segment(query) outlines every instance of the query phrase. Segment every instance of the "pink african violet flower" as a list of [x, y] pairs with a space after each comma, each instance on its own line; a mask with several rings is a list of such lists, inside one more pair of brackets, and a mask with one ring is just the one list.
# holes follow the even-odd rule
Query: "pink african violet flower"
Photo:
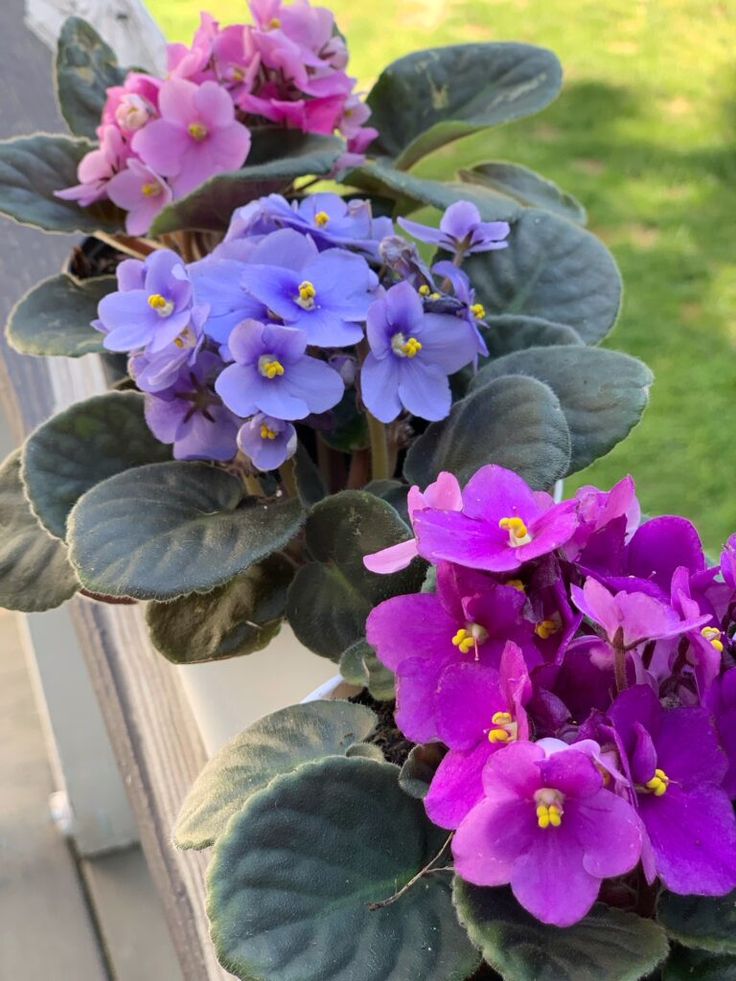
[[116, 126], [106, 125], [99, 128], [100, 147], [87, 153], [79, 163], [77, 174], [80, 184], [53, 193], [60, 199], [77, 201], [81, 207], [86, 207], [105, 197], [108, 184], [115, 174], [123, 168], [131, 152]]
[[632, 806], [603, 786], [603, 777], [587, 754], [568, 747], [548, 757], [540, 744], [517, 742], [492, 755], [482, 773], [486, 797], [472, 809], [456, 831], [452, 844], [456, 871], [463, 879], [480, 886], [510, 885], [519, 903], [541, 921], [561, 927], [570, 926], [585, 916], [596, 900], [602, 879], [627, 873], [638, 863], [641, 849], [641, 829]]
[[467, 567], [497, 572], [513, 571], [526, 562], [552, 552], [570, 539], [577, 528], [576, 501], [566, 501], [556, 506], [548, 493], [533, 491], [519, 475], [496, 465], [482, 467], [470, 480], [463, 491], [463, 513], [425, 508], [414, 516], [414, 525], [420, 555], [433, 562], [440, 560], [456, 562]]
[[219, 173], [236, 169], [244, 163], [250, 148], [250, 133], [246, 127], [235, 121], [234, 107], [230, 95], [213, 81], [206, 81], [199, 86], [185, 79], [171, 79], [162, 85], [159, 96], [160, 119], [156, 119], [135, 134], [132, 145], [134, 150], [153, 171], [169, 179], [176, 197], [187, 194], [209, 178]]
[[526, 662], [521, 649], [510, 640], [504, 647], [498, 670], [474, 661], [450, 664], [441, 675], [437, 689], [438, 717], [438, 732], [441, 739], [449, 748], [434, 776], [424, 803], [430, 821], [444, 828], [455, 829], [483, 795], [482, 771], [489, 757], [506, 745], [517, 740], [529, 740], [529, 726], [524, 706], [532, 694], [532, 687]]
[[143, 73], [129, 72], [122, 86], [115, 86], [108, 88], [101, 123], [114, 125], [129, 135], [141, 128], [157, 113], [158, 99], [158, 92], [162, 83], [160, 79]]
[[[443, 471], [438, 475], [437, 480], [428, 486], [422, 493], [417, 486], [412, 486], [408, 492], [407, 503], [410, 522], [418, 511], [425, 507], [431, 507], [440, 510], [460, 511], [462, 507], [462, 497], [459, 483], [453, 474]], [[364, 557], [364, 564], [369, 571], [386, 575], [406, 568], [418, 554], [416, 538], [408, 540]]]
[[107, 194], [111, 201], [128, 212], [126, 218], [126, 231], [131, 235], [141, 235], [147, 232], [156, 216], [173, 198], [172, 192], [166, 181], [137, 159], [131, 158], [128, 162], [126, 169], [121, 171], [112, 178], [107, 185]]

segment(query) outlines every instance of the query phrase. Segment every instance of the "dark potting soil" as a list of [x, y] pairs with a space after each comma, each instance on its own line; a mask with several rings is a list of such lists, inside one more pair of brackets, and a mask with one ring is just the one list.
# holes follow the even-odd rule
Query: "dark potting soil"
[[114, 275], [119, 263], [125, 256], [107, 244], [89, 236], [72, 249], [69, 261], [69, 272], [78, 279], [82, 280], [107, 275]]
[[351, 702], [364, 705], [372, 709], [378, 717], [378, 723], [373, 733], [365, 741], [377, 745], [381, 750], [388, 761], [401, 766], [406, 760], [411, 750], [415, 744], [405, 738], [397, 727], [394, 719], [395, 701], [378, 701], [371, 696], [367, 689], [363, 689], [360, 693], [347, 699]]

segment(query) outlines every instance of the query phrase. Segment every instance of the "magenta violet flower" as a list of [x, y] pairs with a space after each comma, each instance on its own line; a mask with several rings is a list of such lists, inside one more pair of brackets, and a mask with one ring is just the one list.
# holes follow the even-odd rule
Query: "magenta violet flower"
[[414, 516], [414, 529], [418, 539], [419, 554], [431, 561], [441, 560], [455, 562], [468, 567], [498, 572], [511, 572], [530, 560], [552, 552], [571, 538], [577, 526], [576, 505], [574, 500], [555, 505], [550, 495], [543, 492], [535, 492], [516, 474], [497, 465], [489, 465], [480, 469], [470, 480], [463, 491], [463, 513], [425, 508]]
[[658, 875], [669, 890], [680, 894], [722, 895], [736, 888], [736, 819], [728, 795], [722, 787], [728, 764], [719, 746], [707, 710], [694, 707], [664, 708], [653, 691], [647, 685], [638, 685], [620, 693], [609, 714], [621, 743], [629, 769], [639, 815], [646, 832], [642, 860], [649, 880]]
[[728, 760], [728, 769], [721, 785], [730, 798], [736, 798], [736, 668], [731, 668], [712, 684], [706, 696], [705, 703], [710, 712], [716, 728], [720, 745]]
[[399, 225], [416, 239], [438, 247], [459, 256], [507, 248], [510, 225], [505, 221], [483, 222], [476, 206], [469, 201], [458, 201], [448, 207], [444, 213], [438, 230], [404, 218], [398, 218]]
[[210, 177], [222, 172], [239, 168], [244, 162], [250, 150], [250, 133], [246, 127], [235, 121], [234, 106], [230, 95], [213, 81], [207, 81], [199, 85], [184, 79], [172, 78], [162, 84], [159, 94], [160, 117], [136, 132], [132, 142], [133, 149], [153, 171], [169, 179], [176, 196], [186, 195]]
[[290, 423], [272, 417], [259, 412], [246, 422], [238, 432], [237, 442], [240, 448], [258, 469], [264, 471], [275, 470], [296, 453], [297, 447], [297, 437], [295, 427]]
[[374, 302], [368, 311], [367, 334], [370, 350], [361, 371], [361, 390], [364, 404], [376, 418], [385, 423], [391, 422], [405, 409], [424, 420], [440, 420], [448, 415], [451, 405], [451, 395], [448, 376], [474, 360], [477, 352], [476, 334], [466, 321], [452, 316], [425, 312], [421, 296], [407, 281], [390, 288], [384, 296]]
[[216, 380], [215, 389], [228, 407], [239, 416], [246, 417], [261, 412], [278, 419], [291, 420], [304, 418], [311, 413], [322, 413], [339, 402], [345, 387], [338, 372], [322, 361], [306, 354], [307, 336], [304, 331], [275, 324], [264, 324], [254, 320], [246, 320], [230, 334], [228, 346], [235, 363], [228, 365]]
[[590, 756], [571, 747], [547, 756], [541, 744], [516, 742], [491, 755], [483, 771], [484, 798], [467, 815], [455, 833], [452, 844], [456, 871], [463, 879], [480, 886], [499, 886], [509, 883], [518, 902], [541, 921], [561, 927], [570, 926], [586, 915], [598, 896], [601, 880], [629, 872], [638, 862], [641, 849], [641, 832], [636, 813], [628, 802], [604, 787], [604, 780]]

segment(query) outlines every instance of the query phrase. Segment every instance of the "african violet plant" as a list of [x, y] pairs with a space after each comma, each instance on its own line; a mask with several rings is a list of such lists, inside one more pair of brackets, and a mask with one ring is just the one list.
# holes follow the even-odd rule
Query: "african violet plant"
[[366, 639], [347, 652], [341, 664], [344, 674], [363, 686], [370, 661], [396, 682], [396, 714], [362, 696], [348, 701], [317, 701], [282, 710], [255, 723], [212, 759], [195, 784], [179, 818], [174, 838], [181, 848], [215, 847], [208, 877], [208, 911], [219, 959], [237, 978], [282, 981], [492, 978], [567, 981], [733, 977], [736, 961], [733, 931], [736, 894], [736, 678], [736, 534], [728, 541], [717, 564], [707, 561], [695, 526], [681, 516], [642, 520], [631, 477], [606, 492], [588, 486], [560, 504], [503, 466], [487, 465], [463, 486], [447, 471], [424, 491], [412, 487], [412, 538], [364, 557], [365, 566], [384, 576], [420, 562], [428, 571], [422, 590], [391, 597], [376, 605], [367, 618]]

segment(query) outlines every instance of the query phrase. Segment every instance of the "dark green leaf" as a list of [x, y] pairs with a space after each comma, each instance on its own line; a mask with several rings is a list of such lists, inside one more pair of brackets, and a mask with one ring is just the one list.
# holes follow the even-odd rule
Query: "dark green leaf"
[[289, 775], [278, 777], [247, 803], [218, 840], [208, 878], [208, 907], [213, 939], [221, 964], [239, 978], [275, 981], [465, 981], [479, 959], [453, 915], [446, 875], [427, 875], [394, 904], [373, 910], [370, 904], [384, 901], [415, 876], [439, 850], [443, 838], [427, 821], [421, 804], [402, 793], [397, 784], [397, 767], [367, 759], [336, 757], [305, 765]]
[[118, 67], [116, 56], [88, 22], [79, 17], [68, 17], [62, 26], [58, 41], [56, 60], [56, 89], [61, 112], [72, 133], [95, 140], [105, 102], [107, 88], [122, 84], [126, 73]]
[[241, 482], [226, 472], [201, 462], [170, 462], [138, 467], [110, 478], [92, 488], [74, 507], [68, 522], [71, 558], [86, 589], [107, 595], [160, 600], [172, 599], [197, 591], [207, 591], [221, 585], [286, 544], [298, 531], [304, 518], [300, 503], [294, 499], [265, 502], [246, 496]]
[[241, 169], [221, 174], [211, 178], [190, 194], [168, 205], [158, 216], [151, 227], [150, 234], [159, 235], [181, 229], [197, 229], [219, 231], [226, 229], [235, 209], [263, 195], [282, 192], [296, 178], [308, 175], [318, 176], [327, 175], [345, 146], [338, 138], [313, 134], [305, 135], [294, 131], [282, 130], [279, 138], [278, 157], [258, 163], [247, 162]]
[[736, 981], [736, 957], [729, 955], [716, 955], [706, 951], [690, 949], [675, 945], [662, 969], [662, 981]]
[[486, 383], [505, 375], [529, 375], [548, 385], [557, 397], [568, 424], [571, 440], [571, 456], [568, 473], [578, 471], [609, 451], [628, 434], [639, 421], [648, 400], [649, 388], [653, 380], [651, 372], [642, 362], [618, 352], [597, 348], [567, 345], [558, 347], [532, 348], [507, 355], [487, 365], [479, 372], [471, 386], [471, 390], [481, 390]]
[[534, 488], [548, 488], [567, 472], [570, 458], [570, 435], [560, 403], [551, 388], [535, 379], [512, 376], [495, 379], [492, 385], [480, 386], [454, 405], [447, 419], [431, 424], [408, 451], [404, 466], [404, 476], [412, 483], [424, 487], [435, 480], [442, 470], [453, 472], [463, 484], [483, 465], [494, 463], [516, 471]]
[[374, 650], [365, 640], [361, 639], [344, 651], [339, 662], [340, 672], [343, 679], [352, 684], [362, 687], [367, 687], [370, 694], [376, 701], [388, 701], [395, 698], [395, 681], [393, 673], [380, 662]]
[[536, 347], [573, 344], [580, 345], [582, 340], [575, 330], [567, 325], [554, 323], [541, 318], [511, 315], [504, 315], [487, 319], [488, 328], [483, 331], [490, 357], [497, 358], [509, 353], [535, 346]]
[[[402, 151], [401, 165], [407, 168], [416, 160], [440, 146], [483, 128], [504, 123], [536, 113], [550, 103], [559, 93], [562, 77], [561, 67], [555, 55], [546, 49], [515, 43], [454, 45], [422, 51], [404, 57], [388, 66], [382, 73], [367, 99], [372, 112], [371, 122], [381, 133], [376, 148], [395, 156]], [[431, 128], [437, 124], [444, 124], [433, 132]]]
[[396, 199], [396, 212], [405, 213], [414, 210], [421, 205], [430, 205], [441, 210], [460, 200], [470, 201], [477, 206], [482, 218], [487, 221], [501, 220], [513, 221], [522, 210], [518, 204], [506, 196], [498, 194], [483, 187], [464, 184], [459, 181], [443, 181], [421, 178], [397, 169], [387, 160], [369, 161], [356, 170], [350, 172], [345, 180], [373, 194], [377, 193]]
[[364, 758], [381, 762], [385, 762], [385, 756], [377, 744], [363, 742], [357, 743], [348, 748], [345, 754], [346, 758], [356, 758], [354, 757]]
[[617, 318], [621, 300], [621, 280], [615, 261], [604, 245], [589, 232], [570, 222], [538, 209], [526, 209], [521, 212], [511, 231], [508, 249], [470, 256], [463, 265], [489, 315], [506, 314], [522, 314], [572, 326], [587, 344], [597, 343], [608, 333]]
[[587, 219], [585, 208], [574, 197], [558, 188], [555, 184], [533, 171], [523, 166], [504, 161], [494, 161], [476, 165], [472, 168], [459, 170], [459, 176], [461, 180], [470, 184], [476, 184], [512, 198], [525, 207], [537, 207], [584, 225]]
[[19, 222], [55, 232], [93, 232], [97, 230], [114, 232], [122, 230], [122, 214], [108, 202], [83, 208], [73, 201], [65, 201], [54, 196], [54, 192], [77, 184], [77, 166], [84, 155], [96, 147], [90, 141], [58, 135], [37, 134], [0, 141], [0, 213]]
[[326, 756], [343, 755], [351, 745], [364, 739], [375, 726], [376, 716], [369, 708], [344, 701], [319, 700], [285, 708], [256, 721], [212, 757], [195, 781], [183, 805], [174, 830], [175, 843], [182, 849], [201, 849], [211, 846], [222, 834], [231, 818], [253, 794], [265, 787], [278, 775], [291, 772], [303, 764]]
[[76, 501], [91, 488], [105, 479], [134, 467], [171, 459], [171, 448], [159, 442], [148, 429], [144, 417], [144, 400], [141, 394], [133, 392], [110, 392], [73, 405], [43, 424], [28, 438], [23, 451], [22, 475], [30, 501], [37, 516], [46, 529], [58, 538], [65, 538], [67, 518]]
[[721, 897], [682, 896], [664, 892], [658, 903], [657, 918], [671, 936], [685, 946], [703, 949], [720, 954], [736, 954], [736, 891]]
[[90, 323], [97, 315], [97, 307], [100, 300], [116, 288], [116, 277], [106, 276], [77, 282], [68, 275], [62, 274], [45, 280], [34, 287], [19, 301], [11, 312], [7, 326], [7, 338], [13, 348], [23, 354], [47, 356], [55, 355], [73, 357], [102, 352], [104, 335], [93, 328]]
[[355, 388], [348, 388], [337, 406], [330, 410], [327, 416], [331, 422], [330, 428], [326, 430], [320, 430], [317, 437], [322, 439], [328, 446], [341, 452], [350, 453], [366, 448], [370, 445], [365, 413], [357, 409]]
[[327, 495], [320, 471], [312, 459], [304, 444], [300, 440], [294, 460], [294, 471], [298, 494], [303, 505], [308, 508], [320, 501]]
[[363, 660], [366, 646], [365, 640], [361, 639], [353, 644], [344, 651], [339, 660], [339, 669], [341, 677], [348, 683], [362, 688], [367, 685], [368, 677], [368, 672]]
[[521, 908], [507, 888], [478, 888], [456, 877], [453, 893], [456, 910], [472, 941], [481, 951], [486, 961], [508, 981], [636, 981], [651, 972], [668, 954], [667, 936], [657, 924], [631, 913], [596, 904], [588, 915], [574, 926], [563, 929], [542, 923]]
[[67, 550], [63, 544], [49, 535], [36, 520], [24, 495], [20, 472], [20, 451], [14, 451], [0, 466], [0, 607], [27, 612], [42, 611], [57, 607], [74, 594], [79, 585], [67, 558]]
[[244, 655], [263, 649], [278, 633], [284, 613], [288, 586], [294, 574], [294, 565], [282, 555], [274, 554], [249, 568], [245, 573], [206, 593], [194, 593], [166, 603], [150, 603], [147, 608], [146, 617], [154, 646], [172, 662], [190, 664]]
[[417, 745], [411, 750], [407, 759], [401, 769], [399, 777], [399, 784], [404, 792], [417, 799], [423, 799], [428, 792], [430, 784], [439, 765], [447, 752], [447, 748], [442, 743], [430, 743], [422, 745]]
[[373, 606], [392, 595], [419, 590], [423, 574], [423, 564], [416, 560], [407, 570], [391, 575], [378, 575], [365, 570], [363, 556], [407, 539], [410, 535], [408, 528], [389, 504], [370, 494], [358, 491], [344, 491], [316, 505], [307, 521], [306, 540], [314, 561], [299, 569], [289, 591], [287, 610], [288, 619], [298, 639], [317, 654], [336, 660], [350, 646], [364, 636], [366, 618]]
[[405, 482], [391, 479], [383, 479], [370, 482], [362, 489], [381, 498], [393, 506], [403, 520], [408, 523], [407, 497], [409, 486]]

